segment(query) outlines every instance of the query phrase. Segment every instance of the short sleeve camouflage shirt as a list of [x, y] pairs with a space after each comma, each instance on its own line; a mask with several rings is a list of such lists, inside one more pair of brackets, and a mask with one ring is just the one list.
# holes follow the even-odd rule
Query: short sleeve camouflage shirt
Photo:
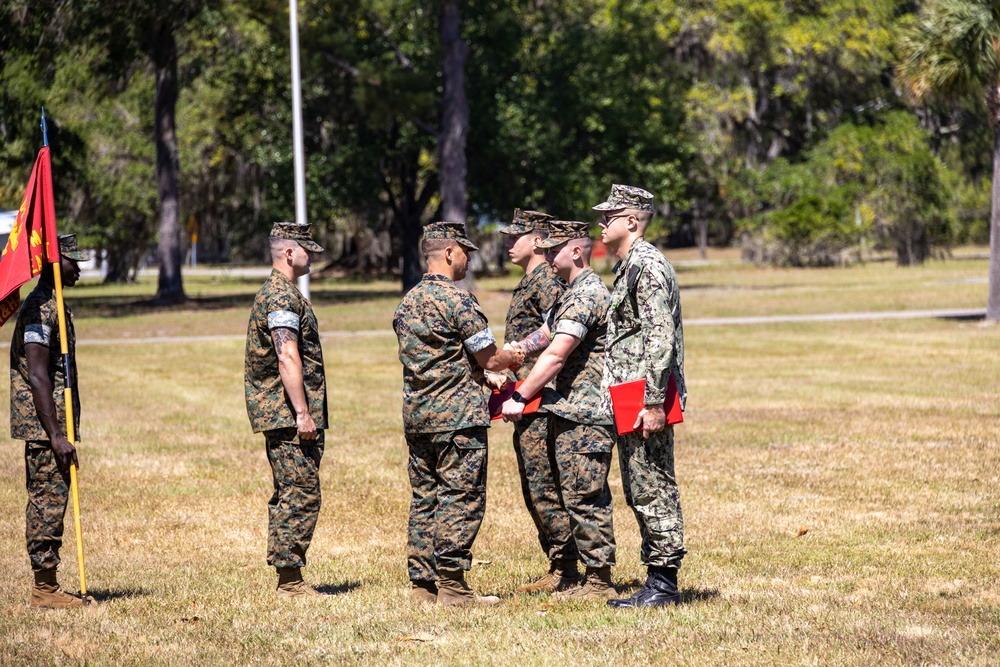
[[555, 379], [555, 390], [561, 398], [553, 404], [546, 404], [547, 410], [564, 418], [578, 423], [611, 425], [613, 421], [610, 410], [602, 405], [600, 389], [605, 363], [606, 317], [611, 298], [608, 289], [600, 278], [592, 269], [588, 268], [578, 275], [556, 303], [552, 325], [552, 335], [569, 334], [580, 340]]
[[403, 420], [405, 433], [436, 433], [490, 425], [487, 402], [482, 386], [483, 373], [472, 355], [496, 343], [486, 317], [474, 295], [456, 285], [453, 281], [442, 275], [426, 274], [418, 284], [405, 295], [394, 314], [393, 327], [398, 339], [398, 355], [403, 367]]
[[280, 377], [277, 357], [271, 333], [274, 328], [287, 328], [298, 333], [298, 346], [303, 368], [303, 382], [310, 415], [319, 429], [326, 429], [328, 424], [326, 383], [321, 343], [316, 316], [309, 302], [301, 295], [296, 286], [277, 270], [273, 270], [255, 297], [248, 326], [245, 356], [245, 391], [247, 411], [254, 433], [296, 426], [295, 414]]
[[630, 249], [625, 259], [618, 263], [608, 318], [606, 362], [601, 394], [606, 406], [610, 407], [610, 398], [607, 389], [612, 384], [646, 378], [645, 404], [652, 405], [663, 402], [670, 375], [674, 373], [682, 407], [687, 395], [684, 374], [684, 355], [683, 330], [679, 289], [675, 270], [660, 250], [639, 238]]
[[[54, 287], [40, 281], [21, 306], [10, 347], [10, 372], [11, 438], [23, 440], [48, 440], [49, 436], [45, 432], [37, 415], [28, 378], [28, 368], [25, 345], [34, 343], [49, 347], [48, 375], [52, 386], [54, 404], [59, 424], [66, 434], [66, 411], [64, 392], [65, 387], [56, 297]], [[80, 406], [75, 353], [75, 331], [71, 309], [64, 304], [66, 317], [67, 342], [73, 401], [75, 440], [80, 440]]]
[[[506, 318], [504, 339], [505, 343], [522, 340], [542, 326], [545, 313], [549, 311], [566, 288], [565, 282], [557, 276], [547, 262], [543, 262], [523, 277], [513, 292], [510, 307]], [[526, 378], [534, 364], [536, 356], [527, 357], [524, 364], [515, 374], [519, 381]]]

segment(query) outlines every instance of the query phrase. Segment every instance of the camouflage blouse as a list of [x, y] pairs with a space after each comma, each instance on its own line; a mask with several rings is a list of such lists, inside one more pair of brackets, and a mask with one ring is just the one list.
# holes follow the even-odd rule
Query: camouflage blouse
[[[10, 347], [10, 374], [11, 438], [28, 441], [49, 439], [38, 419], [28, 378], [28, 368], [26, 354], [26, 345], [32, 343], [42, 345], [49, 348], [48, 376], [52, 386], [54, 404], [59, 424], [66, 433], [66, 415], [64, 389], [64, 370], [62, 359], [56, 298], [53, 286], [40, 281], [21, 306]], [[75, 440], [80, 441], [80, 406], [75, 353], [75, 331], [71, 309], [65, 305], [70, 377], [72, 388]]]
[[560, 398], [555, 404], [546, 399], [546, 410], [577, 423], [611, 425], [613, 421], [610, 411], [602, 405], [600, 390], [605, 361], [606, 318], [611, 296], [601, 279], [592, 269], [588, 268], [578, 275], [556, 303], [551, 328], [553, 337], [559, 334], [570, 334], [581, 341], [570, 354], [556, 378], [554, 387]]
[[296, 286], [277, 270], [273, 270], [255, 297], [248, 326], [245, 356], [245, 391], [247, 411], [254, 433], [296, 426], [295, 413], [279, 374], [278, 360], [271, 334], [274, 328], [286, 328], [298, 333], [298, 346], [303, 368], [303, 382], [310, 415], [318, 429], [326, 429], [328, 424], [327, 398], [323, 357], [316, 316], [309, 302], [301, 295]]
[[[549, 311], [566, 288], [565, 282], [555, 274], [547, 262], [543, 262], [523, 277], [513, 292], [510, 307], [506, 318], [504, 339], [505, 343], [522, 340], [542, 326], [545, 313]], [[529, 356], [522, 367], [515, 373], [517, 379], [522, 380], [527, 377], [537, 357]]]
[[625, 258], [616, 265], [608, 322], [607, 354], [602, 391], [606, 406], [610, 407], [610, 398], [607, 389], [611, 384], [646, 378], [645, 404], [650, 405], [664, 402], [670, 373], [675, 375], [682, 408], [686, 400], [683, 333], [680, 298], [677, 277], [672, 266], [660, 250], [642, 239], [637, 239]]
[[478, 426], [490, 426], [487, 403], [482, 384], [483, 372], [472, 355], [496, 343], [484, 313], [474, 295], [456, 285], [453, 281], [442, 275], [425, 274], [420, 282], [405, 295], [394, 314], [393, 327], [398, 339], [398, 357], [403, 366], [403, 420], [405, 433], [432, 433], [452, 431]]

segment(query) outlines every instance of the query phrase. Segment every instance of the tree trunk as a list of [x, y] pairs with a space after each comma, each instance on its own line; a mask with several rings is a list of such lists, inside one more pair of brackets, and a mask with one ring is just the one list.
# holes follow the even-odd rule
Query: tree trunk
[[[461, 24], [457, 0], [445, 0], [442, 7], [439, 30], [443, 56], [443, 79], [442, 124], [439, 140], [440, 166], [441, 218], [446, 221], [467, 222], [467, 192], [466, 183], [467, 169], [466, 146], [468, 130], [469, 114], [465, 88], [465, 65], [469, 47], [461, 36]], [[478, 264], [470, 259], [468, 274], [458, 285], [470, 291], [476, 288], [472, 267]]]
[[404, 294], [414, 287], [422, 278], [422, 271], [420, 263], [420, 252], [419, 248], [422, 229], [420, 222], [420, 215], [418, 211], [415, 215], [411, 213], [403, 215], [400, 221], [401, 231], [402, 277], [402, 286]]
[[994, 114], [993, 128], [994, 132], [992, 191], [991, 212], [990, 239], [989, 285], [989, 292], [986, 319], [995, 322], [1000, 322], [1000, 123]]
[[117, 244], [113, 247], [107, 247], [105, 260], [107, 268], [104, 279], [104, 284], [127, 284], [135, 282], [136, 267], [141, 261], [142, 250], [136, 250], [138, 243], [126, 247], [122, 244]]
[[697, 233], [699, 256], [701, 260], [706, 260], [707, 256], [708, 220], [702, 213], [701, 208], [698, 204], [697, 200], [694, 201], [693, 211]]
[[160, 202], [159, 240], [158, 244], [159, 270], [158, 290], [155, 301], [165, 303], [177, 303], [185, 300], [181, 271], [183, 253], [181, 248], [179, 214], [179, 164], [176, 134], [176, 105], [178, 97], [178, 85], [177, 74], [178, 56], [176, 40], [170, 27], [162, 27], [159, 33], [157, 43], [153, 48], [153, 60], [156, 71], [156, 83], [154, 101], [155, 116], [154, 137], [156, 149], [156, 172]]
[[447, 221], [466, 221], [467, 209], [466, 177], [467, 171], [466, 153], [469, 113], [465, 90], [465, 64], [469, 46], [461, 38], [461, 27], [457, 0], [446, 0], [443, 5], [440, 23], [440, 37], [443, 54], [443, 75], [442, 126], [439, 142], [440, 160], [440, 183], [442, 202], [442, 218]]
[[399, 166], [401, 188], [398, 200], [398, 205], [394, 207], [394, 214], [398, 222], [401, 244], [402, 276], [402, 286], [405, 294], [421, 280], [423, 271], [420, 261], [420, 241], [422, 233], [421, 219], [438, 184], [437, 179], [432, 176], [421, 188], [418, 183], [419, 169], [419, 155], [415, 152], [403, 159]]

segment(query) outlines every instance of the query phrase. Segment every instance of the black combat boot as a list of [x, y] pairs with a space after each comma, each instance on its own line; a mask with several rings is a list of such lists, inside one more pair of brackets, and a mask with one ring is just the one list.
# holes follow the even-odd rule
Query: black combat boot
[[626, 599], [614, 599], [607, 601], [609, 606], [617, 608], [632, 608], [661, 607], [679, 604], [681, 600], [680, 592], [677, 586], [677, 568], [649, 566], [647, 580], [643, 587], [631, 597]]

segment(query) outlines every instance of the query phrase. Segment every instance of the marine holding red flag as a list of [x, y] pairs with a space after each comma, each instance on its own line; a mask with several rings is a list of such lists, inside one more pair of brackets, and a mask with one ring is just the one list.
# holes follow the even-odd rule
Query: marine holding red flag
[[74, 499], [81, 594], [86, 592], [76, 475], [80, 408], [76, 385], [75, 334], [71, 312], [62, 302], [62, 285], [73, 287], [80, 276], [79, 262], [88, 258], [77, 246], [75, 234], [57, 238], [49, 149], [45, 146], [39, 153], [0, 264], [0, 325], [19, 309], [19, 287], [38, 275], [38, 284], [21, 306], [11, 342], [10, 364], [11, 438], [25, 441], [26, 484], [28, 495], [26, 514], [26, 544], [34, 579], [30, 604], [37, 608], [71, 608], [84, 606], [90, 599], [64, 592], [57, 582], [64, 518], [70, 496]]
[[27, 188], [17, 213], [14, 225], [0, 259], [0, 327], [4, 324], [20, 306], [19, 288], [41, 272], [44, 263], [57, 263], [60, 257], [58, 248], [49, 147], [41, 148], [32, 170]]

